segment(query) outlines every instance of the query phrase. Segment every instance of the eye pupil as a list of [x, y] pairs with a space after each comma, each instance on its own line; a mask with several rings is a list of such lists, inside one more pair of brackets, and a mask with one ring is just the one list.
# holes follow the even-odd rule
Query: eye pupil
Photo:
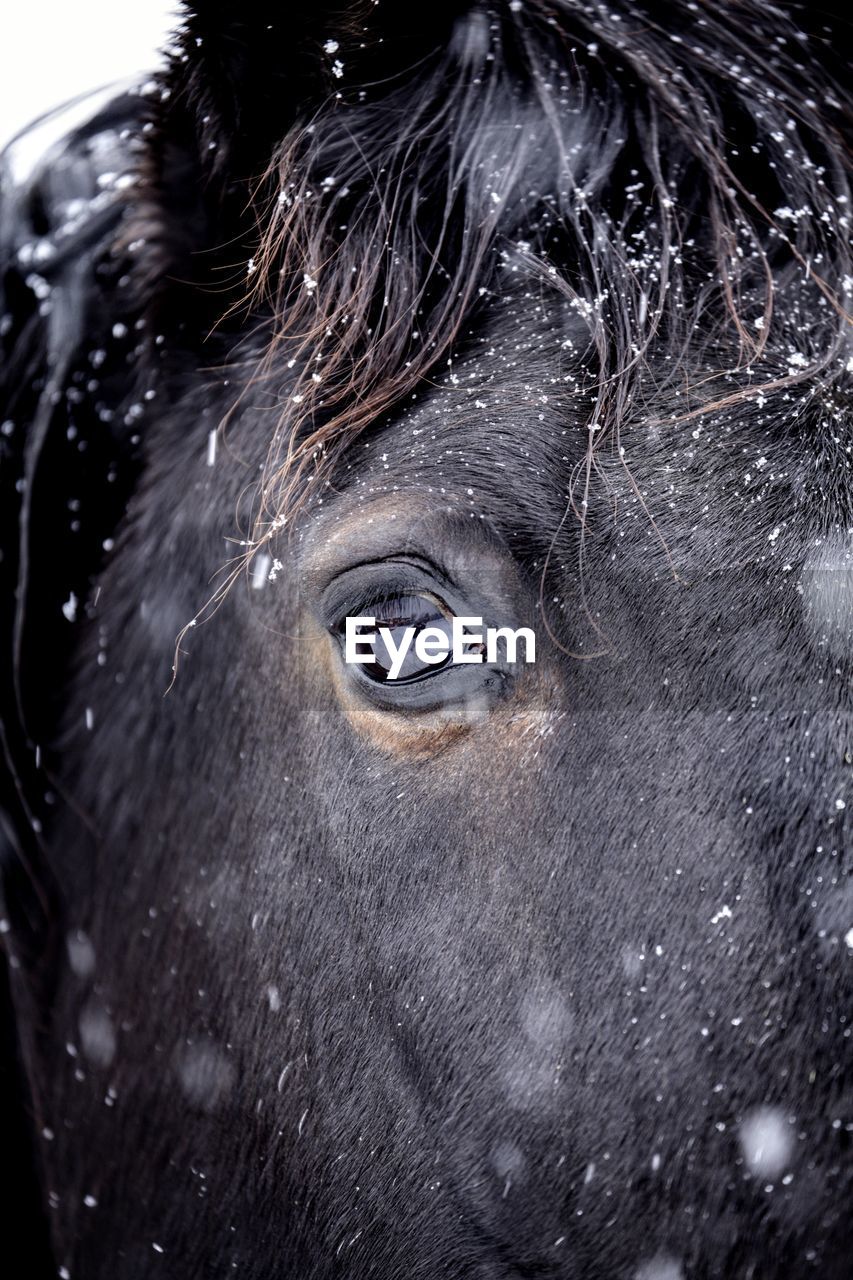
[[[389, 681], [393, 657], [379, 632], [380, 627], [390, 631], [390, 638], [396, 650], [404, 642], [406, 629], [414, 628], [414, 635], [394, 684], [415, 680], [439, 671], [450, 661], [450, 652], [442, 661], [424, 664], [416, 653], [415, 644], [418, 634], [427, 627], [440, 629], [446, 634], [450, 646], [452, 615], [444, 612], [439, 602], [425, 596], [415, 595], [398, 595], [381, 599], [371, 604], [365, 611], [375, 618], [374, 661], [363, 665], [362, 671], [378, 683]], [[358, 629], [361, 634], [369, 634], [372, 628], [363, 627]], [[338, 631], [343, 630], [343, 622]]]

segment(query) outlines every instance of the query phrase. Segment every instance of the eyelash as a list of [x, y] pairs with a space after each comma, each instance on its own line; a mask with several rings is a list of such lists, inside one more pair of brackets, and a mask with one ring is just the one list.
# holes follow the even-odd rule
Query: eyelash
[[382, 609], [401, 601], [410, 602], [424, 602], [423, 609], [433, 608], [449, 619], [453, 617], [453, 611], [439, 597], [427, 592], [402, 587], [398, 590], [377, 592], [365, 595], [349, 608], [337, 625], [342, 626], [346, 616], [363, 615], [375, 616], [379, 625], [389, 626], [418, 625], [416, 617], [411, 617], [412, 609], [402, 610], [399, 618], [387, 615]]
[[[423, 628], [450, 621], [454, 615], [447, 605], [431, 592], [403, 590], [391, 592], [386, 590], [363, 596], [357, 609], [340, 619], [334, 630], [339, 639], [344, 633], [347, 616], [375, 616], [377, 629], [385, 627], [392, 632], [399, 632], [408, 627], [414, 627], [416, 635]], [[391, 683], [396, 686], [423, 680], [443, 670], [450, 661], [449, 657], [441, 663], [415, 665], [417, 660], [411, 652], [407, 657], [408, 670], [391, 680], [388, 667], [384, 666], [382, 660], [383, 654], [374, 649], [375, 661], [362, 666], [363, 675], [377, 684]], [[397, 605], [396, 613], [389, 614], [392, 605]]]

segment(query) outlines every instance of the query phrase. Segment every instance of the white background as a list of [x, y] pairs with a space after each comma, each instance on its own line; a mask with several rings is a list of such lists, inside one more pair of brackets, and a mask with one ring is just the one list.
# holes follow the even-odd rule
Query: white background
[[0, 19], [0, 147], [38, 115], [82, 93], [156, 67], [162, 61], [161, 52], [174, 25], [179, 0], [9, 0]]

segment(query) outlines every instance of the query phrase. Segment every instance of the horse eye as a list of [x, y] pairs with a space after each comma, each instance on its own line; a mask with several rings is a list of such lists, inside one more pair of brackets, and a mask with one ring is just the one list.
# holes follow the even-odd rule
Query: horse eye
[[[452, 612], [436, 599], [427, 595], [401, 594], [384, 598], [370, 605], [366, 611], [375, 618], [374, 660], [361, 666], [361, 672], [379, 684], [389, 680], [393, 657], [379, 633], [379, 628], [388, 628], [395, 650], [403, 643], [407, 627], [415, 630], [398, 674], [392, 682], [396, 685], [414, 681], [437, 673], [451, 661], [451, 653], [437, 662], [425, 665], [416, 654], [415, 644], [418, 634], [426, 628], [437, 629], [447, 636], [448, 650], [452, 647]], [[346, 619], [342, 619], [336, 629], [339, 636], [344, 636]], [[359, 628], [361, 635], [366, 635], [373, 629]]]

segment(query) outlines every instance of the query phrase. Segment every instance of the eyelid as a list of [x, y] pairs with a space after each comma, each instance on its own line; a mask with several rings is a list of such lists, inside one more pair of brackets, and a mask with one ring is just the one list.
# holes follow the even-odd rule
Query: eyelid
[[445, 616], [452, 617], [456, 611], [439, 592], [444, 585], [436, 573], [428, 572], [418, 564], [403, 559], [387, 560], [371, 561], [349, 567], [329, 583], [321, 598], [321, 610], [326, 627], [333, 631], [342, 617], [362, 614], [383, 600], [406, 595], [424, 597], [434, 603]]
[[[396, 626], [411, 625], [418, 629], [419, 624], [412, 619], [397, 621], [383, 616], [383, 609], [394, 604], [398, 600], [424, 600], [449, 623], [456, 617], [451, 607], [436, 593], [424, 590], [415, 592], [393, 590], [357, 599], [328, 629], [334, 634], [341, 635], [344, 631], [347, 618], [355, 616], [375, 616], [377, 628], [390, 625]], [[430, 620], [420, 624], [421, 627], [431, 625]]]
[[[359, 609], [378, 608], [383, 602], [389, 602], [407, 597], [421, 599], [427, 601], [435, 607], [448, 621], [452, 621], [455, 615], [451, 607], [436, 593], [426, 590], [404, 593], [395, 591], [386, 593], [380, 598], [361, 602]], [[382, 620], [377, 617], [380, 626]]]

